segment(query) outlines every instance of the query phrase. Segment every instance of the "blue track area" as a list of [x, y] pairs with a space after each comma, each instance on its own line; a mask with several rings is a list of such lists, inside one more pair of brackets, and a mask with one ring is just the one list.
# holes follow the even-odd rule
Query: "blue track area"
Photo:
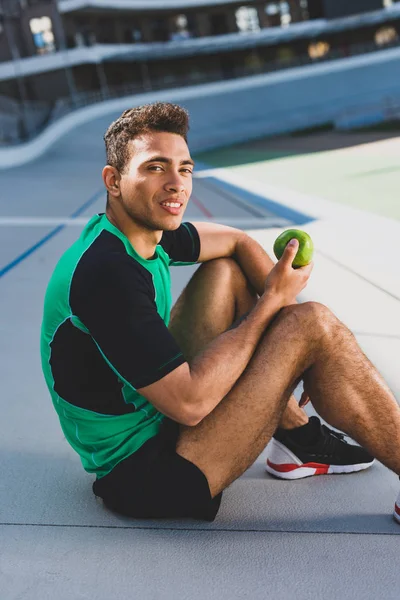
[[[194, 186], [191, 204], [185, 218], [195, 220], [224, 221], [242, 229], [250, 225], [256, 228], [271, 226], [278, 226], [293, 223], [301, 224], [313, 220], [301, 213], [289, 209], [279, 204], [213, 177], [194, 179]], [[75, 219], [87, 213], [93, 205], [104, 199], [105, 195], [104, 187], [102, 187], [72, 213], [64, 218], [59, 218], [65, 222], [55, 227], [9, 262], [0, 268], [0, 278], [56, 235]], [[19, 217], [21, 223], [25, 217]], [[47, 220], [44, 216], [42, 223]], [[40, 223], [40, 217], [37, 222]]]
[[289, 208], [262, 196], [253, 193], [225, 181], [219, 180], [214, 177], [210, 177], [205, 180], [217, 187], [222, 195], [238, 196], [247, 201], [250, 205], [271, 211], [271, 213], [283, 218], [297, 225], [302, 225], [310, 222], [314, 220], [312, 216]]
[[[279, 481], [265, 474], [265, 451], [245, 474], [225, 491], [218, 517], [212, 524], [187, 520], [165, 521], [141, 521], [124, 518], [106, 510], [91, 492], [92, 476], [83, 471], [78, 457], [66, 443], [43, 379], [38, 351], [44, 292], [58, 258], [75, 241], [85, 222], [94, 213], [104, 211], [105, 197], [100, 176], [104, 160], [102, 135], [111, 117], [86, 124], [62, 139], [45, 156], [26, 166], [0, 172], [0, 309], [2, 316], [0, 343], [0, 379], [2, 383], [0, 435], [1, 469], [0, 491], [0, 600], [108, 600], [115, 598], [214, 600], [317, 599], [398, 600], [400, 585], [398, 564], [400, 529], [392, 519], [393, 504], [399, 488], [398, 479], [378, 462], [370, 470], [351, 475], [323, 476], [296, 481]], [[312, 221], [312, 217], [211, 177], [198, 177], [185, 219], [217, 221], [262, 232]], [[174, 302], [195, 270], [196, 266], [172, 269]], [[329, 287], [329, 276], [322, 287]]]
[[[0, 278], [6, 274], [9, 271], [17, 266], [21, 262], [30, 256], [34, 252], [53, 237], [63, 230], [66, 225], [64, 224], [56, 227], [29, 248], [16, 257], [16, 258], [0, 269]], [[74, 219], [81, 215], [101, 197], [104, 196], [104, 188], [97, 192], [87, 201], [82, 204], [74, 213], [70, 215], [69, 219]]]

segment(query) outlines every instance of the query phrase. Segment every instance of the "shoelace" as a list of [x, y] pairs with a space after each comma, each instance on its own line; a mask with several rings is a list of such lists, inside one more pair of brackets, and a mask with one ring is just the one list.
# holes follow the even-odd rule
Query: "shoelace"
[[336, 449], [337, 443], [338, 440], [347, 443], [344, 439], [345, 435], [331, 429], [324, 425], [322, 425], [321, 428], [323, 432], [325, 439], [323, 446], [323, 449], [326, 454], [329, 455]]

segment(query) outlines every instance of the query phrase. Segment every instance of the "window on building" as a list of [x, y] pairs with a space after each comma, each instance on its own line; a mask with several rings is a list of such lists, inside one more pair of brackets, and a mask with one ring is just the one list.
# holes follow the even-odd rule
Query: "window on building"
[[168, 24], [165, 19], [156, 18], [151, 21], [152, 37], [151, 41], [158, 42], [164, 42], [169, 40]]
[[258, 73], [262, 71], [263, 66], [263, 62], [257, 51], [253, 50], [245, 55], [244, 62], [245, 70], [249, 72]]
[[124, 37], [124, 41], [127, 43], [140, 43], [142, 40], [142, 32], [139, 28], [135, 27], [130, 27], [125, 30]]
[[284, 27], [288, 27], [292, 19], [291, 14], [290, 7], [289, 3], [285, 1], [286, 2], [280, 2], [280, 6], [281, 24]]
[[293, 49], [291, 47], [287, 46], [282, 46], [277, 49], [277, 58], [279, 62], [284, 63], [290, 63], [295, 57], [295, 53]]
[[315, 59], [323, 58], [330, 50], [330, 45], [328, 42], [322, 41], [317, 41], [319, 42], [314, 42], [309, 45], [308, 49], [308, 53], [310, 57], [310, 58]]
[[375, 34], [375, 43], [379, 46], [396, 42], [399, 37], [397, 32], [395, 28], [390, 26], [386, 26], [379, 29]]
[[210, 35], [223, 35], [229, 32], [229, 26], [227, 16], [227, 14], [222, 12], [223, 13], [210, 13], [209, 17], [210, 21]]
[[270, 3], [266, 5], [265, 10], [266, 14], [270, 16], [272, 16], [277, 15], [280, 11], [279, 3]]
[[34, 18], [30, 20], [30, 27], [37, 54], [43, 54], [56, 51], [55, 45], [52, 22], [50, 18], [46, 16], [39, 18]]
[[76, 47], [81, 47], [85, 46], [85, 41], [82, 32], [78, 31], [74, 34], [75, 42]]
[[253, 7], [243, 6], [236, 10], [236, 23], [239, 31], [244, 32], [248, 32], [259, 31], [260, 27], [258, 15], [257, 10]]
[[[75, 45], [78, 47], [96, 45], [97, 41], [96, 35], [92, 29], [92, 24], [88, 18], [79, 18], [75, 20], [75, 31], [74, 35], [75, 39]], [[99, 29], [99, 34], [101, 31], [101, 23]]]
[[[116, 24], [115, 20], [101, 18], [97, 20], [97, 25], [95, 28], [95, 44], [96, 42], [103, 44], [112, 44], [117, 42], [115, 30]], [[94, 29], [93, 25], [87, 28], [88, 34], [90, 29]], [[94, 31], [90, 31], [90, 33], [94, 33]]]
[[193, 36], [189, 30], [188, 20], [185, 14], [180, 14], [175, 18], [174, 27], [175, 31], [170, 34], [170, 39], [174, 41], [187, 39]]
[[270, 3], [265, 6], [265, 11], [268, 16], [273, 17], [280, 19], [281, 25], [285, 27], [289, 25], [292, 19], [291, 15], [290, 6], [287, 1], [282, 1], [280, 2], [276, 2]]

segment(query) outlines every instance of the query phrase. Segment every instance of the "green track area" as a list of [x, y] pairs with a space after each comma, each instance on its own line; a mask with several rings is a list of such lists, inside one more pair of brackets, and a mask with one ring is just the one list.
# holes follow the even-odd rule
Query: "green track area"
[[357, 133], [352, 134], [327, 133], [301, 137], [288, 137], [260, 140], [198, 155], [196, 158], [212, 167], [226, 168], [245, 177], [312, 195], [391, 218], [400, 220], [399, 184], [400, 180], [400, 137], [394, 137], [389, 134]]

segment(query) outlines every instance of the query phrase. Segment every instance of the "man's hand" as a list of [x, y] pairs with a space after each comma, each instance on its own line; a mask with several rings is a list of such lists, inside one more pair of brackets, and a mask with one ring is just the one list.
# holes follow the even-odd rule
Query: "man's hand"
[[281, 300], [282, 306], [290, 305], [296, 302], [296, 296], [306, 287], [313, 268], [313, 261], [306, 266], [296, 269], [292, 268], [292, 263], [296, 255], [299, 245], [298, 239], [293, 239], [287, 245], [282, 256], [269, 273], [265, 282], [265, 293], [268, 295], [276, 296]]

